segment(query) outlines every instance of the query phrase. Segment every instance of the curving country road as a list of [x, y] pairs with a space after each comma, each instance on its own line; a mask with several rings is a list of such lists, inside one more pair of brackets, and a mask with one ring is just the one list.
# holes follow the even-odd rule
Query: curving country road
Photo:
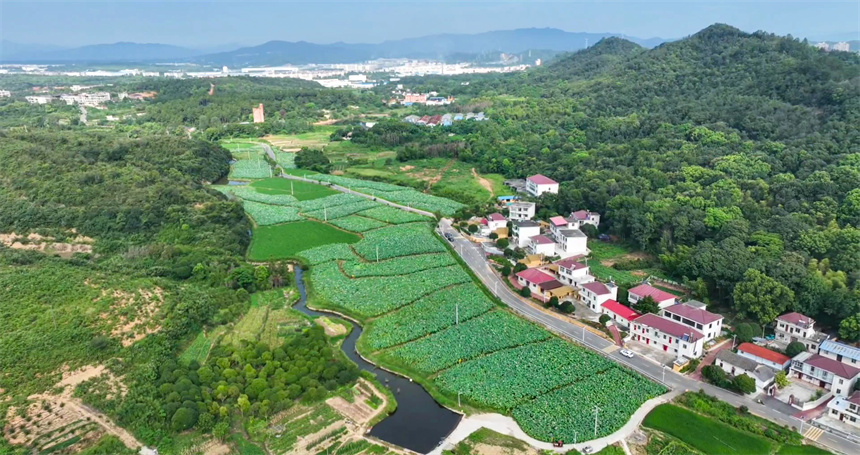
[[[603, 350], [612, 347], [614, 343], [587, 330], [583, 325], [548, 314], [512, 291], [492, 269], [482, 249], [461, 235], [451, 225], [449, 220], [444, 219], [439, 222], [438, 229], [444, 234], [451, 234], [453, 238], [451, 245], [485, 286], [504, 303], [520, 315], [539, 324], [556, 333], [586, 346], [611, 359], [663, 384], [668, 388], [676, 391], [701, 390], [737, 407], [743, 405], [747, 406], [752, 413], [783, 425], [798, 427], [801, 421], [781, 411], [747, 398], [676, 373], [670, 369], [642, 356], [627, 358], [621, 355], [618, 349], [608, 353]], [[833, 451], [846, 454], [860, 454], [860, 445], [835, 434], [825, 432], [815, 441]]]

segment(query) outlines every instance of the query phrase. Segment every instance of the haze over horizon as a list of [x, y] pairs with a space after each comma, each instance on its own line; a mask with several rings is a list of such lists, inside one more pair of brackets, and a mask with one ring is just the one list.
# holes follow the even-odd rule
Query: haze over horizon
[[860, 1], [706, 1], [671, 2], [615, 1], [611, 2], [475, 1], [457, 3], [434, 1], [379, 1], [371, 3], [359, 1], [320, 2], [134, 1], [68, 1], [0, 1], [0, 39], [21, 43], [72, 46], [121, 42], [160, 43], [199, 48], [229, 45], [253, 45], [273, 40], [289, 41], [371, 43], [443, 33], [472, 33], [521, 28], [556, 28], [573, 32], [616, 33], [643, 38], [677, 38], [689, 35], [719, 21], [749, 32], [758, 30], [813, 39], [860, 39]]

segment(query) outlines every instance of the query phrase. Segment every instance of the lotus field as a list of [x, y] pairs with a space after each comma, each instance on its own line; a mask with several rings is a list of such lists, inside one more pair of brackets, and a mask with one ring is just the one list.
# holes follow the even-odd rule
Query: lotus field
[[599, 407], [597, 436], [601, 437], [612, 433], [623, 426], [642, 403], [665, 392], [662, 386], [615, 366], [604, 373], [589, 377], [573, 384], [543, 395], [514, 409], [513, 415], [523, 430], [533, 437], [546, 441], [552, 438], [573, 442], [575, 435], [581, 440], [593, 437], [594, 431], [594, 406]]
[[313, 248], [300, 252], [299, 255], [307, 260], [310, 264], [315, 265], [331, 261], [338, 260], [355, 259], [356, 257], [349, 245], [341, 243], [335, 244], [325, 245]]
[[348, 216], [353, 214], [376, 206], [376, 203], [366, 199], [362, 200], [316, 210], [312, 211], [303, 210], [303, 215], [320, 220], [333, 220], [339, 218]]
[[231, 165], [231, 170], [229, 176], [232, 179], [258, 179], [272, 177], [272, 170], [268, 162], [263, 159], [261, 154], [258, 157], [250, 159], [244, 159], [236, 161]]
[[391, 207], [381, 205], [381, 206], [360, 212], [359, 215], [392, 224], [400, 224], [425, 221], [425, 222], [430, 220], [425, 216]]
[[366, 218], [361, 216], [351, 215], [344, 217], [335, 219], [330, 221], [330, 224], [352, 232], [362, 232], [387, 226], [389, 224], [370, 218]]
[[465, 205], [448, 199], [425, 194], [410, 188], [384, 183], [367, 181], [339, 176], [317, 174], [306, 177], [313, 180], [329, 182], [363, 193], [368, 194], [396, 203], [434, 212], [450, 215]]
[[373, 261], [365, 262], [361, 262], [357, 260], [344, 262], [342, 266], [343, 272], [351, 278], [373, 276], [391, 276], [409, 274], [420, 271], [429, 269], [457, 264], [453, 257], [447, 253], [436, 253], [401, 257], [377, 262]]
[[269, 194], [261, 193], [252, 187], [247, 185], [222, 186], [213, 186], [213, 188], [227, 195], [233, 195], [246, 201], [250, 201], [274, 205], [294, 206], [298, 204], [298, 200], [293, 196], [285, 194]]
[[[439, 375], [435, 381], [442, 391], [453, 393], [461, 392], [464, 398], [481, 406], [509, 410], [527, 399], [607, 370], [614, 367], [614, 363], [594, 353], [556, 338], [547, 341], [522, 346], [501, 351], [455, 366]], [[484, 379], [481, 381], [475, 381], [476, 376]], [[518, 374], [510, 374], [514, 370]]]
[[355, 251], [366, 260], [376, 260], [378, 255], [379, 260], [403, 256], [407, 256], [425, 253], [446, 252], [445, 246], [432, 234], [430, 226], [426, 223], [413, 223], [384, 228], [371, 231], [364, 234], [364, 239], [355, 245]]
[[468, 282], [472, 279], [460, 266], [453, 266], [431, 269], [407, 275], [350, 279], [344, 276], [336, 262], [328, 262], [315, 267], [313, 274], [314, 279], [326, 283], [318, 292], [332, 303], [362, 317], [377, 316], [408, 304], [417, 299], [438, 289], [452, 285]]
[[365, 336], [369, 347], [375, 351], [411, 341], [455, 325], [457, 312], [459, 315], [459, 321], [463, 322], [485, 313], [494, 307], [493, 302], [479, 289], [472, 283], [466, 283], [437, 291], [397, 311], [385, 315], [373, 321]]
[[[442, 241], [433, 234], [432, 219], [375, 203], [363, 197], [341, 193], [299, 202], [289, 195], [265, 195], [249, 187], [218, 187], [214, 189], [241, 198], [246, 211], [259, 226], [294, 221], [304, 216], [325, 220], [327, 224], [305, 221], [309, 227], [290, 231], [290, 255], [298, 254], [312, 266], [308, 278], [320, 303], [358, 319], [365, 327], [358, 349], [376, 362], [412, 375], [449, 400], [460, 392], [465, 404], [475, 408], [510, 413], [528, 434], [543, 441], [560, 438], [572, 442], [575, 431], [581, 441], [593, 435], [593, 406], [600, 406], [598, 437], [619, 429], [643, 402], [664, 392], [663, 387], [649, 381], [588, 350], [553, 336], [550, 332], [503, 309], [494, 302], [451, 255]], [[443, 212], [455, 210], [460, 204], [393, 185], [329, 176], [311, 177], [374, 193], [385, 199]], [[324, 228], [359, 241], [350, 245], [319, 240]], [[259, 227], [260, 235], [271, 229], [300, 224], [295, 223], [272, 227]], [[332, 236], [334, 242], [347, 242], [342, 237]]]
[[431, 374], [466, 360], [498, 350], [547, 339], [551, 336], [549, 332], [506, 311], [493, 311], [486, 314], [450, 327], [434, 334], [402, 346], [389, 353], [392, 357], [424, 374]]
[[243, 201], [243, 207], [246, 212], [254, 220], [257, 225], [263, 226], [272, 225], [295, 221], [299, 221], [303, 219], [298, 212], [298, 208], [282, 206], [271, 205], [250, 201]]
[[292, 169], [296, 168], [295, 161], [295, 153], [287, 152], [282, 152], [276, 151], [275, 153], [276, 161], [278, 165], [285, 169]]

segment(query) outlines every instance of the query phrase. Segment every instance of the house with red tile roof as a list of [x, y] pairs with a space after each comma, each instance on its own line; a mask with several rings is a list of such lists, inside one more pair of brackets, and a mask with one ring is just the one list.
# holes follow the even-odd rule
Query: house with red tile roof
[[580, 300], [592, 311], [598, 313], [602, 313], [601, 305], [608, 300], [616, 300], [618, 288], [614, 283], [605, 284], [597, 281], [591, 282], [580, 284]]
[[817, 332], [814, 328], [815, 320], [800, 313], [794, 312], [790, 312], [777, 317], [775, 329], [775, 339], [780, 342], [787, 344], [796, 341], [800, 342], [806, 346], [808, 350], [814, 352], [818, 350], [820, 344], [827, 339], [826, 335]]
[[614, 300], [607, 300], [601, 305], [602, 313], [608, 315], [616, 324], [625, 328], [629, 328], [631, 322], [640, 316], [640, 314], [632, 309]]
[[791, 363], [791, 358], [782, 354], [752, 343], [741, 343], [737, 349], [737, 354], [750, 359], [758, 363], [771, 368], [776, 371], [786, 371]]
[[518, 284], [523, 287], [528, 287], [534, 297], [539, 297], [546, 302], [550, 297], [542, 298], [551, 293], [556, 290], [565, 286], [550, 274], [535, 268], [532, 268], [521, 271], [516, 274]]
[[645, 283], [644, 283], [628, 290], [628, 302], [634, 307], [638, 301], [646, 297], [652, 297], [660, 309], [664, 309], [676, 303], [676, 296], [670, 293], [663, 291]]
[[804, 352], [799, 354], [792, 359], [790, 372], [792, 376], [826, 389], [836, 396], [846, 397], [852, 393], [855, 384], [860, 378], [860, 369], [821, 355], [808, 352]]
[[592, 212], [585, 210], [580, 210], [571, 213], [569, 220], [574, 220], [580, 224], [590, 224], [598, 228], [600, 221], [600, 214], [596, 212]]
[[559, 260], [554, 263], [557, 267], [559, 280], [567, 284], [579, 287], [580, 285], [595, 281], [595, 278], [589, 274], [589, 267], [581, 262], [578, 262], [579, 256], [573, 256], [569, 258]]
[[484, 219], [489, 230], [492, 232], [496, 231], [498, 229], [503, 228], [507, 226], [507, 220], [502, 214], [498, 213], [492, 213]]
[[696, 329], [703, 333], [705, 337], [705, 342], [711, 340], [719, 336], [722, 330], [723, 316], [709, 312], [703, 308], [698, 308], [681, 303], [669, 306], [661, 310], [661, 315], [666, 318], [673, 320]]
[[545, 193], [558, 193], [559, 183], [541, 174], [537, 174], [526, 178], [526, 191], [533, 196], [538, 197]]
[[695, 329], [677, 322], [659, 316], [655, 314], [648, 313], [641, 316], [632, 321], [630, 334], [634, 340], [656, 349], [661, 349], [665, 352], [690, 359], [699, 358], [703, 353], [704, 335]]

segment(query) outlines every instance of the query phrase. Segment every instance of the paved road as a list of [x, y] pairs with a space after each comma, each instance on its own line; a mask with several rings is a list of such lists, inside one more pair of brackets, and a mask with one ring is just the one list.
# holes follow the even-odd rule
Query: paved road
[[[674, 390], [703, 390], [707, 393], [735, 406], [746, 405], [752, 413], [783, 425], [798, 427], [800, 421], [778, 410], [757, 403], [750, 399], [676, 373], [649, 359], [639, 356], [629, 359], [620, 355], [619, 350], [607, 353], [603, 350], [613, 345], [612, 342], [589, 331], [573, 322], [558, 318], [546, 313], [513, 292], [491, 268], [482, 249], [463, 237], [452, 227], [446, 218], [439, 222], [439, 230], [454, 235], [453, 247], [489, 290], [514, 311], [552, 331], [586, 346], [609, 358], [661, 383]], [[860, 445], [830, 433], [823, 433], [816, 442], [827, 447], [833, 451], [849, 454], [860, 454]], [[805, 424], [804, 430], [809, 426]]]

